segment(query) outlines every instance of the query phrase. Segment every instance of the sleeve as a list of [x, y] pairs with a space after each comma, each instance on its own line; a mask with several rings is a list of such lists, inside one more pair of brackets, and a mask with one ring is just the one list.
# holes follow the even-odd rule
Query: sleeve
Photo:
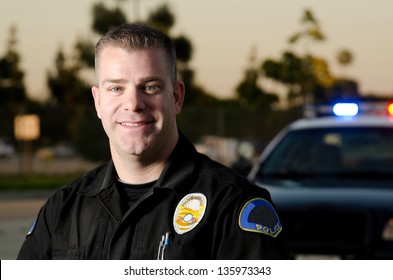
[[17, 257], [18, 260], [36, 260], [51, 259], [51, 235], [48, 226], [46, 215], [47, 211], [47, 207], [45, 205], [40, 211], [36, 219], [33, 223], [26, 235], [26, 238], [22, 245]]
[[228, 204], [225, 210], [221, 212], [217, 225], [223, 228], [222, 233], [219, 238], [220, 239], [217, 254], [217, 259], [236, 259], [240, 260], [255, 259], [291, 259], [289, 248], [284, 229], [268, 192], [264, 189], [257, 189], [253, 188], [242, 192]]

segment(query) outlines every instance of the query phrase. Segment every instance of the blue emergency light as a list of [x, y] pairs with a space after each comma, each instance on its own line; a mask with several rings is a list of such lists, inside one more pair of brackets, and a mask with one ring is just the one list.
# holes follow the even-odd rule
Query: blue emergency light
[[333, 112], [336, 116], [345, 117], [349, 117], [356, 116], [359, 112], [359, 106], [355, 103], [338, 103], [333, 106]]

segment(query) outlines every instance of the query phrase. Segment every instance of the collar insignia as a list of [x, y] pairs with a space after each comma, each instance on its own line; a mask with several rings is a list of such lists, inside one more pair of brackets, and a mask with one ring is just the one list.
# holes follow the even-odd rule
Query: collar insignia
[[202, 219], [205, 213], [207, 202], [205, 195], [198, 193], [192, 193], [187, 195], [181, 200], [177, 206], [174, 214], [173, 223], [175, 231], [179, 234], [183, 234], [188, 232], [195, 228], [199, 223]]
[[246, 231], [255, 232], [265, 234], [270, 236], [275, 237], [281, 232], [282, 226], [278, 216], [273, 206], [269, 202], [264, 199], [260, 198], [253, 198], [246, 203], [243, 207], [240, 213], [239, 218], [239, 224], [240, 228]]

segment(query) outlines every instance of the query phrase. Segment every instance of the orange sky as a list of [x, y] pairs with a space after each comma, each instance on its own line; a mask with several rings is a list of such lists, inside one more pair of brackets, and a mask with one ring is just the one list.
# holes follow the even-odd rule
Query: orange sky
[[[172, 35], [184, 34], [191, 39], [195, 49], [192, 65], [196, 71], [196, 80], [209, 91], [223, 97], [231, 97], [235, 87], [241, 79], [252, 47], [256, 48], [259, 62], [269, 57], [278, 58], [284, 49], [290, 48], [286, 41], [290, 35], [302, 28], [299, 22], [303, 9], [310, 8], [319, 20], [323, 31], [327, 37], [327, 41], [320, 43], [312, 43], [307, 46], [308, 50], [327, 59], [333, 73], [337, 75], [343, 73], [335, 61], [336, 52], [344, 47], [351, 50], [355, 59], [353, 64], [344, 73], [359, 82], [361, 92], [368, 93], [393, 94], [393, 36], [391, 32], [393, 25], [393, 1], [389, 0], [339, 0], [290, 0], [167, 0], [129, 0], [122, 4], [130, 20], [135, 16], [134, 1], [139, 1], [139, 12], [142, 18], [152, 9], [161, 3], [169, 3], [176, 17], [176, 24]], [[46, 73], [53, 66], [55, 53], [61, 45], [68, 54], [78, 36], [90, 36], [91, 7], [97, 0], [70, 1], [60, 0], [0, 0], [0, 57], [4, 52], [11, 24], [15, 24], [18, 29], [19, 51], [22, 56], [22, 66], [26, 73], [25, 81], [30, 95], [36, 98], [46, 97]], [[296, 50], [300, 52], [306, 48], [301, 44]], [[114, 0], [103, 0], [109, 5], [113, 4]]]

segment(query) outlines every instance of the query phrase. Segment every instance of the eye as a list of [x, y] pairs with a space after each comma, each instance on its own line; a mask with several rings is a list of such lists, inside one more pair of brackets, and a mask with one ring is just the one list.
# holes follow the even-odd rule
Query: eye
[[114, 94], [118, 94], [122, 92], [123, 90], [123, 88], [118, 86], [113, 86], [109, 88], [108, 91], [114, 93]]
[[159, 93], [161, 89], [160, 85], [154, 84], [150, 84], [152, 85], [145, 85], [145, 88], [144, 89], [147, 94], [155, 94]]

